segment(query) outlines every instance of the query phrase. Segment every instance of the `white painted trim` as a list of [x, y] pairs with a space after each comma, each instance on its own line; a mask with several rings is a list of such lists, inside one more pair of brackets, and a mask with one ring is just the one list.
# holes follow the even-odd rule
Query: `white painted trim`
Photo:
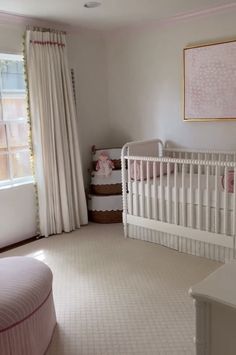
[[23, 60], [23, 56], [22, 54], [18, 54], [8, 53], [1, 52], [0, 55], [0, 60], [7, 60], [18, 61], [22, 62]]

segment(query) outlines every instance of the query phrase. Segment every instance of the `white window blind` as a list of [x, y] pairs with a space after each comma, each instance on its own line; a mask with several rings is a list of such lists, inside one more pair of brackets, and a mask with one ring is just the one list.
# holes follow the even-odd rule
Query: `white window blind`
[[32, 175], [30, 161], [30, 154], [28, 140], [28, 131], [26, 101], [26, 91], [24, 79], [23, 62], [22, 56], [18, 55], [0, 54], [0, 187], [11, 186], [32, 181]]

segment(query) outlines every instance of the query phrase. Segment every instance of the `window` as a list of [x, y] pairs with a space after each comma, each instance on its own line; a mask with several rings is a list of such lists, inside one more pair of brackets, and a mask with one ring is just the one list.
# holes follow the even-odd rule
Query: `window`
[[0, 187], [13, 185], [32, 181], [32, 176], [30, 160], [30, 154], [28, 142], [28, 131], [26, 101], [26, 91], [24, 79], [23, 62], [22, 56], [18, 55], [0, 54]]

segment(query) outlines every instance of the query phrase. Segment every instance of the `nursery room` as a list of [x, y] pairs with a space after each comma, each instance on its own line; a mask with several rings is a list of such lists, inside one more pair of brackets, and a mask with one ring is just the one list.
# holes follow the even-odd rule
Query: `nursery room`
[[0, 1], [0, 355], [236, 355], [235, 329], [236, 325], [236, 190], [233, 185], [236, 178], [236, 32], [235, 27], [236, 3], [223, 0], [157, 0], [100, 0], [96, 1], [74, 0], [24, 0]]

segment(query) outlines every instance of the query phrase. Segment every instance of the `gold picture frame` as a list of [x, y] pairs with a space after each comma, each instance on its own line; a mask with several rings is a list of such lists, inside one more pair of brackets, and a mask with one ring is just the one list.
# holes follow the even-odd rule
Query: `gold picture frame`
[[196, 121], [200, 122], [207, 121], [236, 121], [236, 40], [229, 40], [229, 41], [210, 43], [200, 45], [190, 46], [183, 49], [184, 97], [184, 121]]

